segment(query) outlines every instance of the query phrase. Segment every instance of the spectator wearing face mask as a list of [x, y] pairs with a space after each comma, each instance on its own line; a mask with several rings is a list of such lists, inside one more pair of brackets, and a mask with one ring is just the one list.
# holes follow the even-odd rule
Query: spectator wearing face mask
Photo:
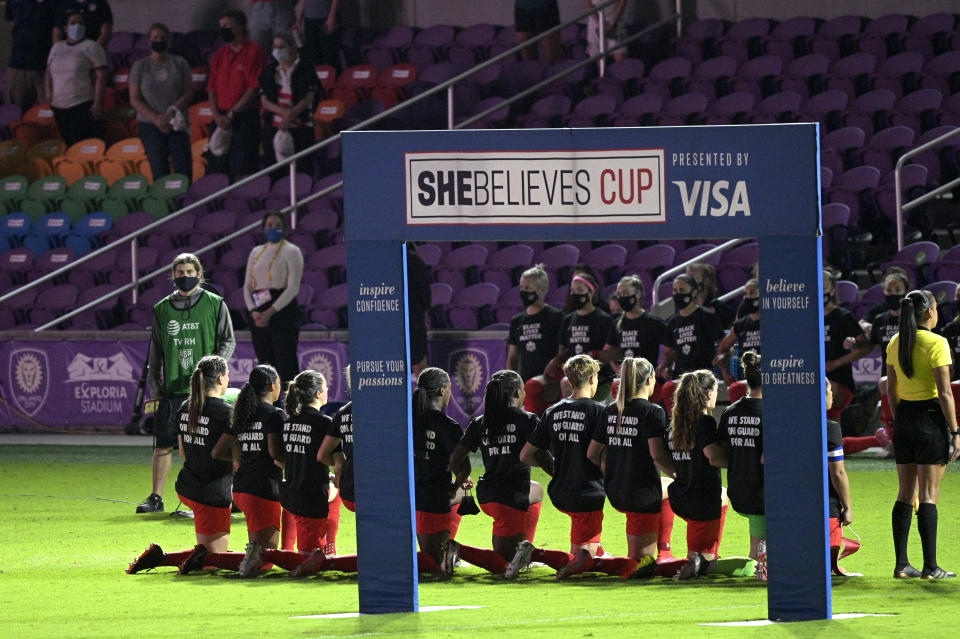
[[[315, 137], [312, 117], [317, 96], [322, 92], [313, 68], [302, 60], [291, 36], [286, 33], [278, 33], [273, 37], [271, 62], [265, 67], [260, 77], [261, 105], [263, 109], [262, 142], [266, 164], [270, 165], [310, 146], [315, 142]], [[299, 172], [312, 173], [310, 158], [302, 158], [296, 162]]]
[[153, 23], [148, 32], [151, 54], [134, 64], [130, 75], [130, 100], [137, 112], [138, 128], [150, 165], [154, 180], [169, 174], [172, 160], [173, 172], [192, 177], [192, 163], [187, 109], [193, 97], [193, 85], [190, 67], [183, 57], [167, 53], [171, 34], [168, 27], [161, 23]]
[[45, 81], [45, 87], [60, 133], [68, 146], [84, 139], [94, 137], [97, 132], [97, 122], [103, 113], [103, 101], [107, 70], [107, 59], [105, 51], [97, 42], [87, 39], [83, 13], [78, 12], [66, 13], [62, 26], [67, 38], [55, 43], [51, 49], [48, 59]]
[[106, 49], [113, 33], [113, 17], [111, 8], [107, 0], [68, 0], [55, 3], [57, 11], [54, 22], [55, 26], [52, 33], [53, 41], [57, 42], [66, 38], [65, 30], [60, 25], [64, 23], [68, 14], [78, 12], [82, 13], [86, 27], [86, 32], [89, 38], [96, 41], [100, 46]]

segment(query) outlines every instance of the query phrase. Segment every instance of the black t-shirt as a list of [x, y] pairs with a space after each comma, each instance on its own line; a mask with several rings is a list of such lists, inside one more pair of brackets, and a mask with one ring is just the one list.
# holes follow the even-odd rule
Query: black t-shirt
[[[831, 420], [827, 420], [826, 424], [827, 430], [827, 463], [835, 463], [843, 461], [844, 457], [843, 452], [843, 439], [841, 427], [838, 422]], [[841, 513], [840, 500], [832, 482], [828, 476], [829, 518], [839, 518]]]
[[693, 449], [688, 452], [673, 449], [668, 431], [665, 436], [677, 474], [676, 480], [669, 485], [668, 492], [671, 506], [675, 513], [686, 519], [696, 521], [710, 521], [721, 518], [721, 495], [722, 485], [720, 469], [710, 465], [703, 451], [709, 445], [718, 442], [717, 423], [711, 415], [702, 415], [696, 427], [694, 445]]
[[875, 320], [877, 316], [890, 309], [885, 300], [883, 300], [878, 302], [868, 309], [868, 311], [863, 315], [862, 319], [867, 322], [872, 324]]
[[352, 402], [348, 402], [337, 411], [333, 418], [327, 434], [341, 441], [340, 449], [345, 457], [342, 468], [339, 489], [341, 498], [350, 501], [355, 501], [354, 478], [353, 447]]
[[664, 340], [666, 328], [665, 322], [654, 315], [644, 312], [640, 317], [633, 319], [623, 316], [614, 323], [606, 340], [607, 344], [621, 348], [621, 358], [634, 357], [643, 357], [655, 365], [659, 359], [660, 346]]
[[728, 451], [728, 469], [727, 476], [728, 496], [733, 507], [739, 514], [764, 514], [764, 472], [761, 460], [763, 452], [762, 423], [762, 401], [757, 398], [744, 397], [727, 408], [721, 416], [718, 432], [720, 441], [725, 444]]
[[548, 486], [548, 493], [554, 505], [564, 512], [591, 512], [603, 509], [605, 497], [600, 469], [589, 460], [586, 455], [590, 440], [598, 425], [602, 421], [603, 405], [589, 398], [564, 399], [547, 409], [542, 420], [528, 440], [534, 446], [540, 449], [550, 449], [555, 459], [555, 473]]
[[882, 365], [881, 371], [881, 375], [886, 375], [886, 346], [890, 341], [899, 331], [899, 316], [895, 316], [889, 310], [876, 316], [873, 322], [870, 337], [870, 342], [875, 345], [879, 345], [880, 349]]
[[220, 398], [207, 397], [197, 421], [195, 432], [191, 433], [188, 428], [188, 412], [189, 400], [183, 402], [178, 415], [179, 434], [183, 442], [185, 461], [178, 475], [175, 486], [177, 493], [199, 503], [215, 507], [229, 507], [231, 502], [232, 462], [215, 460], [211, 456], [214, 446], [229, 426], [231, 411], [230, 406]]
[[226, 430], [238, 439], [241, 446], [240, 466], [234, 476], [234, 492], [248, 493], [264, 499], [279, 501], [279, 483], [282, 478], [282, 471], [274, 462], [269, 452], [268, 441], [269, 434], [281, 435], [283, 428], [283, 423], [286, 416], [282, 410], [262, 401], [257, 407], [250, 429], [238, 434], [231, 429]]
[[529, 466], [519, 461], [519, 454], [528, 437], [537, 427], [539, 420], [535, 415], [517, 408], [511, 408], [503, 424], [493, 424], [493, 433], [488, 432], [484, 425], [484, 415], [472, 419], [459, 443], [467, 449], [473, 452], [479, 448], [483, 460], [485, 472], [477, 482], [477, 498], [480, 503], [496, 502], [520, 510], [528, 510], [531, 471]]
[[284, 478], [280, 490], [281, 501], [283, 508], [298, 516], [322, 519], [328, 517], [329, 483], [329, 468], [317, 460], [317, 454], [323, 438], [330, 428], [331, 419], [317, 410], [309, 406], [301, 409], [297, 416], [288, 416], [283, 425], [282, 435], [285, 452], [285, 465]]
[[762, 354], [761, 348], [762, 348], [760, 328], [760, 321], [752, 319], [750, 315], [746, 315], [733, 322], [733, 329], [735, 333], [741, 355], [748, 350], [753, 350], [758, 354]]
[[960, 361], [960, 321], [951, 321], [939, 332], [943, 337], [947, 339], [950, 348], [953, 364], [952, 368], [952, 380], [956, 380], [960, 379], [960, 365], [956, 364]]
[[659, 513], [661, 508], [662, 494], [660, 475], [649, 452], [649, 440], [655, 438], [662, 441], [665, 431], [665, 413], [663, 408], [644, 399], [637, 398], [626, 402], [623, 415], [621, 419], [616, 404], [608, 405], [593, 435], [593, 440], [606, 445], [606, 457], [604, 487], [611, 504], [621, 512]]
[[[566, 357], [602, 350], [613, 325], [613, 319], [609, 314], [599, 308], [595, 308], [592, 312], [582, 316], [575, 311], [563, 316], [560, 333], [560, 344], [570, 349]], [[605, 363], [601, 366], [598, 376], [602, 382], [612, 379], [613, 373], [609, 365]]]
[[717, 298], [706, 303], [702, 306], [712, 312], [717, 316], [723, 329], [730, 328], [736, 317], [736, 311], [733, 307]]
[[461, 427], [456, 421], [440, 411], [429, 410], [423, 418], [424, 424], [414, 424], [414, 462], [416, 509], [423, 512], [446, 513], [450, 511], [450, 492], [453, 485], [453, 478], [449, 463], [450, 456], [462, 435]]
[[507, 345], [516, 346], [519, 357], [519, 374], [524, 381], [542, 374], [548, 363], [557, 353], [562, 313], [559, 309], [547, 305], [534, 315], [527, 314], [525, 310], [511, 318]]
[[673, 378], [679, 378], [683, 373], [701, 369], [712, 369], [712, 361], [716, 354], [716, 344], [723, 336], [723, 329], [717, 315], [703, 307], [699, 307], [686, 318], [677, 312], [667, 323], [665, 345], [675, 349], [676, 357], [673, 369]]
[[52, 0], [41, 2], [34, 0], [7, 0], [5, 14], [6, 20], [13, 22], [11, 33], [12, 41], [11, 53], [8, 66], [15, 69], [41, 71], [45, 69], [48, 55], [52, 45], [51, 32], [54, 25], [54, 4]]
[[[857, 337], [864, 334], [853, 312], [841, 307], [836, 307], [834, 310], [824, 316], [824, 337], [825, 361], [831, 361], [839, 358], [850, 352], [843, 347], [843, 341], [848, 337]], [[852, 391], [855, 389], [852, 364], [847, 364], [826, 373], [827, 378], [842, 384]]]

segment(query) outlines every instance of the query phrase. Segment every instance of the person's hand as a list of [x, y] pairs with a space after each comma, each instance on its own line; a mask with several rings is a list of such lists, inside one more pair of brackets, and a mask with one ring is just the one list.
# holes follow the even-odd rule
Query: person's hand
[[222, 113], [218, 113], [213, 116], [213, 120], [218, 128], [225, 129], [230, 129], [231, 125], [230, 118]]
[[287, 130], [290, 128], [291, 122], [290, 112], [288, 111], [281, 119], [276, 128], [283, 130]]
[[475, 485], [474, 482], [471, 477], [467, 477], [467, 479], [466, 480], [462, 482], [461, 486], [464, 490], [468, 490], [472, 489]]
[[153, 122], [156, 127], [163, 133], [168, 134], [173, 130], [170, 124], [171, 118], [170, 114], [164, 113], [153, 118]]
[[656, 368], [655, 375], [660, 379], [665, 379], [663, 380], [671, 379], [670, 372], [667, 366], [662, 364]]
[[256, 326], [263, 328], [266, 328], [269, 324], [271, 317], [276, 314], [276, 310], [271, 307], [265, 311], [253, 314]]
[[102, 117], [103, 113], [103, 109], [101, 104], [100, 104], [95, 101], [92, 107], [90, 112], [93, 119], [98, 120]]
[[326, 21], [325, 20], [325, 25], [326, 31], [328, 35], [334, 33], [337, 26], [336, 15], [331, 11]]
[[294, 30], [303, 32], [304, 23], [304, 19], [302, 14], [296, 17], [293, 27]]
[[852, 522], [852, 510], [848, 506], [842, 513], [841, 524], [844, 526], [850, 525]]
[[956, 461], [960, 456], [960, 434], [952, 436], [954, 437], [954, 449], [953, 453], [950, 458], [950, 462]]
[[855, 347], [856, 343], [856, 339], [853, 337], [848, 337], [843, 340], [843, 348], [846, 350], [851, 350]]
[[725, 368], [721, 368], [721, 372], [723, 379], [724, 383], [728, 388], [736, 381], [732, 375], [730, 374], [729, 370]]
[[237, 472], [238, 471], [240, 466], [240, 462], [235, 460], [232, 462], [233, 468], [233, 472]]
[[549, 361], [544, 371], [544, 376], [548, 378], [555, 378], [559, 368], [559, 364], [556, 358]]

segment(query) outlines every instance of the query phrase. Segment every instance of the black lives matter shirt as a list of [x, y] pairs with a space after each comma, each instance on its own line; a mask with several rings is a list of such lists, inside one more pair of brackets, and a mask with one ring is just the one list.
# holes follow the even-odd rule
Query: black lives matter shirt
[[[834, 310], [824, 316], [824, 339], [825, 361], [831, 361], [839, 358], [851, 352], [843, 347], [844, 340], [848, 337], [855, 338], [863, 334], [861, 327], [853, 313], [843, 307], [836, 307]], [[827, 378], [842, 384], [853, 392], [855, 387], [852, 364], [846, 364], [826, 373]]]
[[956, 364], [960, 361], [960, 320], [956, 321], [951, 321], [939, 332], [948, 342], [954, 364], [952, 367], [952, 380], [956, 380], [960, 379], [960, 365]]
[[486, 416], [482, 415], [471, 420], [459, 443], [473, 453], [479, 449], [484, 463], [484, 473], [477, 482], [477, 498], [480, 503], [495, 502], [520, 510], [528, 510], [531, 468], [519, 460], [520, 451], [530, 435], [537, 427], [539, 420], [535, 415], [517, 408], [510, 408], [503, 422], [485, 425]]
[[881, 360], [882, 364], [881, 375], [886, 375], [886, 346], [899, 331], [899, 316], [895, 316], [888, 310], [876, 316], [873, 323], [870, 335], [870, 342], [874, 345], [880, 346]]
[[311, 407], [303, 407], [297, 416], [288, 416], [283, 425], [282, 435], [285, 454], [285, 464], [284, 477], [280, 490], [281, 502], [285, 509], [296, 515], [313, 518], [323, 519], [328, 517], [329, 481], [329, 468], [317, 460], [317, 454], [321, 443], [330, 426], [330, 418]]
[[354, 478], [353, 447], [352, 402], [348, 402], [336, 412], [333, 418], [327, 435], [339, 439], [341, 443], [340, 448], [345, 457], [342, 468], [339, 489], [342, 499], [355, 502]]
[[718, 432], [720, 441], [727, 447], [728, 453], [727, 489], [730, 501], [735, 511], [742, 514], [764, 515], [764, 478], [761, 457], [763, 453], [762, 422], [762, 403], [760, 399], [744, 397], [728, 407], [721, 416]]
[[270, 434], [281, 435], [285, 414], [282, 410], [268, 403], [260, 402], [253, 417], [252, 424], [248, 430], [238, 433], [229, 428], [227, 432], [237, 438], [241, 448], [240, 464], [234, 478], [234, 492], [251, 494], [261, 498], [275, 501], [279, 500], [279, 484], [282, 478], [282, 471], [275, 463], [270, 455], [267, 441]]
[[564, 512], [591, 512], [603, 509], [605, 498], [600, 469], [589, 460], [586, 455], [590, 440], [602, 418], [603, 405], [589, 398], [575, 399], [564, 399], [547, 409], [542, 420], [528, 440], [534, 446], [540, 449], [550, 449], [555, 459], [555, 473], [548, 485], [548, 493], [554, 505]]
[[748, 350], [753, 350], [758, 354], [762, 354], [762, 349], [760, 329], [760, 321], [752, 319], [749, 314], [734, 321], [733, 325], [733, 329], [736, 335], [740, 353], [741, 355]]
[[717, 424], [711, 415], [703, 415], [695, 428], [695, 439], [693, 448], [689, 451], [675, 450], [670, 442], [669, 431], [665, 436], [677, 474], [677, 479], [668, 486], [668, 493], [671, 506], [675, 513], [688, 520], [699, 521], [710, 521], [721, 518], [721, 494], [722, 486], [720, 469], [710, 465], [703, 451], [707, 446], [718, 442]]
[[462, 435], [461, 427], [457, 422], [440, 411], [430, 410], [424, 415], [422, 424], [414, 424], [414, 463], [416, 510], [433, 513], [448, 513], [451, 507], [450, 501], [453, 478], [449, 463], [450, 456]]
[[514, 316], [509, 323], [508, 345], [516, 346], [519, 357], [519, 374], [524, 381], [542, 374], [548, 363], [557, 353], [561, 322], [564, 314], [558, 309], [548, 305], [532, 316], [523, 311]]
[[216, 443], [228, 428], [231, 414], [231, 407], [220, 398], [206, 397], [194, 431], [190, 432], [188, 425], [188, 401], [183, 402], [178, 415], [179, 432], [184, 448], [185, 460], [176, 480], [175, 488], [178, 494], [202, 504], [214, 507], [229, 507], [231, 502], [231, 490], [233, 469], [231, 461], [213, 460], [211, 453]]
[[606, 340], [607, 344], [621, 348], [621, 358], [636, 357], [643, 357], [655, 365], [659, 359], [659, 349], [665, 338], [666, 325], [661, 319], [646, 312], [634, 319], [624, 316], [614, 324]]
[[723, 328], [716, 314], [699, 306], [693, 313], [685, 317], [678, 312], [667, 322], [665, 345], [674, 349], [676, 357], [673, 370], [673, 378], [679, 378], [683, 373], [701, 369], [712, 369], [712, 361], [716, 354], [716, 342], [723, 338]]
[[[593, 351], [599, 351], [603, 349], [613, 324], [613, 318], [603, 310], [597, 308], [585, 315], [581, 315], [574, 311], [564, 316], [561, 324], [560, 339], [560, 344], [568, 348], [567, 358], [579, 354], [588, 354]], [[613, 373], [609, 365], [604, 362], [598, 374], [601, 382], [612, 379]]]
[[606, 445], [606, 455], [604, 487], [612, 505], [622, 512], [653, 513], [660, 512], [662, 497], [660, 474], [649, 452], [649, 439], [656, 438], [662, 440], [665, 432], [665, 413], [663, 408], [644, 399], [638, 398], [627, 402], [621, 419], [616, 404], [612, 404], [607, 407], [593, 435], [593, 440]]

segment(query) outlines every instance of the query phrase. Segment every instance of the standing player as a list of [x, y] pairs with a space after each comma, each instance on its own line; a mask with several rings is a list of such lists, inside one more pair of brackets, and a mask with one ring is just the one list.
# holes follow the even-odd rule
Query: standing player
[[162, 497], [171, 465], [171, 452], [177, 441], [176, 413], [189, 391], [190, 378], [196, 363], [204, 356], [214, 354], [228, 361], [235, 348], [235, 340], [228, 308], [221, 297], [202, 288], [203, 269], [197, 257], [184, 252], [174, 259], [171, 269], [176, 291], [156, 304], [148, 358], [150, 394], [159, 401], [154, 418], [154, 443], [152, 477], [152, 492], [136, 509], [137, 513], [162, 512], [164, 508]]
[[[929, 291], [915, 290], [906, 295], [902, 302], [899, 330], [887, 347], [888, 398], [895, 416], [894, 447], [899, 483], [899, 493], [892, 512], [893, 534], [896, 557], [894, 578], [919, 577], [926, 579], [950, 578], [957, 575], [938, 566], [936, 557], [938, 520], [937, 505], [940, 484], [946, 464], [960, 456], [960, 435], [950, 383], [949, 367], [952, 363], [946, 339], [931, 333], [938, 321], [937, 302]], [[924, 559], [923, 571], [918, 571], [908, 563], [907, 546], [911, 521], [911, 504], [919, 486], [917, 519]]]
[[676, 579], [691, 579], [714, 571], [726, 510], [723, 500], [720, 467], [726, 464], [725, 452], [719, 442], [717, 424], [712, 415], [717, 400], [717, 380], [709, 370], [696, 370], [682, 375], [676, 388], [673, 422], [668, 435], [668, 440], [677, 477], [667, 489], [674, 512], [687, 522], [688, 563], [676, 574]]
[[747, 395], [732, 404], [722, 413], [718, 431], [719, 439], [727, 454], [727, 489], [730, 502], [736, 512], [746, 517], [749, 523], [750, 546], [749, 557], [757, 561], [756, 578], [765, 582], [767, 577], [763, 453], [761, 356], [753, 350], [747, 350], [741, 357], [747, 388]]
[[[839, 566], [838, 560], [859, 550], [859, 544], [855, 544], [843, 538], [843, 527], [852, 523], [852, 512], [850, 486], [844, 463], [844, 446], [841, 427], [837, 421], [827, 419], [827, 445], [826, 450], [829, 480], [828, 485], [831, 564], [833, 573], [839, 576], [862, 576], [861, 574], [849, 572]], [[826, 406], [831, 405], [833, 397], [830, 384], [826, 383]], [[841, 547], [843, 552], [841, 557]]]
[[[571, 518], [571, 552], [574, 558], [558, 570], [557, 579], [593, 569], [595, 556], [601, 540], [603, 509], [605, 499], [601, 471], [586, 456], [591, 436], [602, 419], [603, 405], [593, 400], [598, 385], [599, 363], [588, 355], [580, 354], [567, 359], [563, 370], [573, 388], [572, 394], [549, 408], [521, 451], [519, 460], [529, 465], [542, 467], [549, 472], [551, 463], [555, 466], [548, 489], [552, 504]], [[553, 459], [548, 458], [548, 450], [553, 452]]]
[[672, 461], [664, 441], [665, 415], [663, 408], [648, 401], [656, 384], [653, 365], [645, 358], [626, 357], [622, 362], [621, 379], [616, 402], [607, 407], [592, 436], [586, 456], [603, 471], [605, 490], [613, 507], [626, 514], [628, 558], [597, 559], [597, 568], [624, 576], [643, 577], [652, 575], [657, 566], [656, 557], [662, 505], [662, 486], [659, 469], [670, 477], [676, 476]]
[[848, 310], [839, 306], [834, 273], [823, 271], [825, 366], [828, 378], [831, 382], [834, 399], [834, 404], [827, 413], [831, 419], [838, 419], [845, 408], [850, 405], [855, 396], [855, 385], [853, 375], [852, 363], [868, 354], [872, 349], [855, 316]]
[[732, 328], [717, 346], [717, 354], [713, 361], [714, 365], [720, 368], [725, 384], [728, 386], [731, 404], [743, 397], [747, 392], [747, 384], [742, 381], [735, 381], [729, 370], [728, 362], [732, 354], [732, 347], [735, 340], [738, 344], [740, 354], [752, 350], [760, 355], [762, 346], [760, 336], [760, 309], [759, 282], [755, 278], [747, 281], [744, 287], [744, 295]]
[[545, 297], [549, 288], [549, 278], [542, 264], [538, 264], [522, 273], [519, 284], [521, 301], [526, 309], [511, 319], [507, 343], [508, 344], [506, 365], [507, 369], [517, 371], [525, 383], [525, 395], [524, 408], [537, 415], [542, 414], [545, 409], [559, 398], [560, 389], [556, 379], [543, 374], [546, 367], [557, 351], [562, 314], [560, 310], [546, 304]]
[[[621, 278], [616, 287], [616, 301], [623, 313], [616, 319], [608, 336], [603, 350], [597, 358], [602, 361], [610, 361], [616, 372], [618, 370], [616, 362], [622, 359], [632, 357], [643, 358], [654, 363], [659, 357], [660, 348], [665, 336], [665, 324], [661, 319], [645, 311], [641, 305], [644, 294], [643, 281], [636, 275], [628, 275]], [[653, 402], [659, 399], [656, 390]]]
[[249, 379], [243, 386], [234, 404], [230, 427], [220, 438], [213, 450], [214, 459], [232, 461], [237, 454], [240, 461], [234, 476], [233, 500], [244, 513], [247, 525], [248, 539], [244, 559], [239, 570], [242, 577], [253, 576], [261, 567], [260, 555], [263, 549], [276, 549], [278, 545], [281, 514], [279, 484], [282, 478], [282, 470], [274, 461], [283, 458], [281, 436], [285, 415], [282, 410], [274, 406], [281, 393], [281, 382], [277, 371], [271, 365], [258, 365], [252, 369]]

